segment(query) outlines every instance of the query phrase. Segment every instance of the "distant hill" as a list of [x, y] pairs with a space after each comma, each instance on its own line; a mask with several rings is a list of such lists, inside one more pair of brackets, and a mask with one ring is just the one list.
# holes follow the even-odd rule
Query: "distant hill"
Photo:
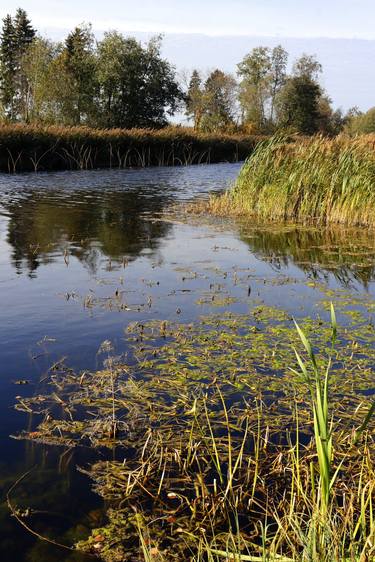
[[[303, 38], [240, 36], [210, 36], [194, 34], [165, 34], [163, 51], [165, 56], [180, 70], [184, 69], [189, 70], [195, 67], [205, 70], [218, 67], [231, 72], [235, 72], [237, 63], [254, 47], [261, 45], [273, 47], [278, 44], [282, 44], [290, 54], [290, 63], [304, 52], [311, 54], [316, 54], [323, 67], [322, 84], [332, 99], [335, 108], [340, 107], [345, 110], [355, 105], [364, 111], [375, 105], [375, 93], [373, 85], [375, 84], [375, 40], [316, 38]], [[54, 39], [62, 39], [68, 31], [48, 29], [43, 32]], [[148, 39], [152, 33], [130, 32], [126, 35], [132, 35], [142, 40]], [[101, 37], [102, 33], [98, 31], [97, 38]]]

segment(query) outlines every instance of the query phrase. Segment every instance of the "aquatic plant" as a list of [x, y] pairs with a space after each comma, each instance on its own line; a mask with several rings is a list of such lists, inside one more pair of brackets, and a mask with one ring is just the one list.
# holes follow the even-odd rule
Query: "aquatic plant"
[[[134, 353], [125, 366], [122, 357], [115, 357], [111, 342], [104, 342], [100, 349], [104, 367], [96, 372], [75, 373], [60, 361], [50, 371], [51, 392], [19, 400], [18, 409], [44, 416], [36, 428], [18, 436], [37, 442], [71, 447], [84, 445], [100, 450], [107, 446], [113, 454], [84, 469], [108, 507], [108, 522], [76, 546], [112, 562], [129, 559], [204, 561], [208, 560], [333, 562], [370, 560], [374, 553], [374, 494], [375, 490], [373, 412], [371, 400], [362, 392], [373, 384], [371, 349], [373, 328], [357, 315], [337, 339], [335, 314], [331, 308], [331, 326], [307, 319], [297, 329], [305, 350], [296, 354], [301, 373], [289, 369], [296, 364], [291, 343], [295, 329], [291, 318], [281, 310], [261, 305], [253, 307], [250, 315], [211, 315], [192, 325], [154, 322], [130, 325], [127, 333], [134, 343]], [[352, 346], [352, 332], [357, 332], [356, 347]]]
[[260, 143], [244, 165], [234, 188], [220, 197], [213, 197], [208, 206], [209, 211], [218, 214], [246, 215], [274, 221], [292, 221], [313, 222], [321, 224], [332, 223], [375, 226], [375, 193], [373, 187], [375, 183], [375, 137], [370, 135], [365, 137], [352, 138], [340, 136], [330, 140], [321, 136], [309, 138], [297, 138], [293, 141], [289, 138], [277, 136]]
[[16, 124], [7, 125], [0, 125], [0, 171], [13, 172], [67, 169], [90, 169], [108, 167], [126, 168], [131, 167], [162, 166], [171, 166], [244, 160], [259, 142], [259, 137], [244, 135], [208, 134], [196, 132], [192, 129], [179, 127], [168, 127], [160, 130], [144, 129], [95, 129], [87, 127], [40, 126]]

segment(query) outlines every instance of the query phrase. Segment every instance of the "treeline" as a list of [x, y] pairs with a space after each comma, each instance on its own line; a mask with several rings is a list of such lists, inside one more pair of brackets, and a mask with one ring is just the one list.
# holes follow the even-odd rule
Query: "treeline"
[[328, 96], [319, 83], [322, 67], [315, 57], [304, 54], [294, 64], [288, 74], [288, 53], [281, 45], [271, 49], [264, 47], [256, 47], [239, 62], [236, 76], [216, 69], [205, 75], [197, 69], [183, 80], [178, 78], [175, 69], [161, 54], [161, 37], [155, 37], [145, 44], [114, 31], [107, 32], [101, 41], [96, 41], [89, 24], [78, 26], [61, 42], [55, 43], [38, 35], [25, 11], [19, 8], [14, 16], [8, 15], [4, 18], [0, 41], [0, 114], [3, 121], [25, 123], [73, 126], [82, 125], [99, 128], [163, 128], [176, 112], [185, 113], [197, 130], [205, 132], [234, 132], [268, 134], [280, 129], [309, 135], [319, 132], [333, 136], [350, 125], [359, 112], [353, 109], [346, 116], [339, 110], [334, 111]]
[[13, 122], [59, 124], [64, 125], [82, 125], [111, 128], [155, 128], [165, 126], [183, 99], [183, 93], [176, 79], [175, 69], [161, 56], [161, 39], [156, 37], [144, 45], [132, 38], [127, 38], [115, 31], [105, 33], [103, 40], [96, 43], [90, 26], [83, 25], [75, 28], [62, 43], [55, 43], [37, 35], [25, 11], [18, 8], [15, 17], [7, 15], [3, 21], [0, 46], [0, 102], [3, 119]]
[[289, 54], [281, 45], [272, 49], [265, 47], [254, 48], [237, 66], [237, 79], [232, 75], [215, 69], [204, 81], [199, 70], [194, 70], [189, 85], [187, 95], [187, 114], [193, 118], [195, 129], [214, 130], [218, 128], [235, 128], [239, 126], [248, 132], [270, 134], [281, 130], [309, 135], [317, 133], [336, 135], [345, 127], [350, 115], [344, 115], [340, 109], [333, 111], [330, 99], [319, 83], [319, 77], [322, 72], [322, 66], [314, 56], [304, 54], [293, 64], [291, 74], [287, 73]]

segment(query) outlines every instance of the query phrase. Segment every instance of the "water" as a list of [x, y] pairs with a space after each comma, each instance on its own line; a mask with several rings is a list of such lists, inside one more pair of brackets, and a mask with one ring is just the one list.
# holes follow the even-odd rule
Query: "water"
[[[103, 340], [110, 339], [121, 353], [127, 351], [126, 328], [131, 322], [158, 319], [191, 322], [206, 314], [223, 311], [246, 312], [252, 300], [282, 307], [295, 316], [315, 313], [326, 287], [367, 301], [374, 296], [375, 248], [373, 237], [362, 231], [329, 231], [288, 227], [275, 227], [220, 221], [209, 222], [196, 219], [173, 220], [164, 214], [170, 205], [219, 191], [233, 182], [240, 169], [238, 163], [195, 167], [115, 171], [70, 172], [0, 176], [0, 386], [0, 479], [2, 494], [26, 471], [33, 469], [14, 491], [15, 503], [36, 510], [24, 521], [36, 531], [69, 545], [87, 534], [89, 528], [100, 524], [102, 516], [100, 500], [89, 491], [89, 481], [75, 469], [77, 464], [86, 465], [91, 458], [86, 451], [64, 451], [13, 440], [9, 436], [25, 428], [32, 428], [35, 421], [13, 409], [16, 395], [25, 396], [36, 393], [50, 365], [62, 357], [74, 368], [95, 368], [99, 361], [97, 352]], [[3, 502], [0, 509], [0, 549], [2, 561], [76, 560], [83, 561], [84, 557], [39, 541], [18, 525]], [[212, 301], [212, 286], [216, 288], [222, 303]]]

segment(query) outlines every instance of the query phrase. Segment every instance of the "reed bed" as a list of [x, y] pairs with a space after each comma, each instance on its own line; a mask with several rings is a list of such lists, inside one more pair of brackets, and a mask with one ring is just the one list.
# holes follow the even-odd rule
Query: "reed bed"
[[171, 127], [158, 130], [140, 129], [125, 130], [121, 129], [95, 129], [87, 127], [40, 126], [16, 124], [9, 125], [3, 124], [0, 128], [0, 171], [7, 172], [39, 171], [67, 169], [121, 168], [155, 166], [171, 166], [223, 162], [234, 162], [246, 159], [259, 141], [259, 137], [254, 136], [198, 133], [189, 128]]
[[[206, 317], [200, 325], [183, 325], [161, 322], [132, 325], [128, 331], [134, 342], [134, 366], [124, 365], [108, 340], [102, 343], [97, 355], [103, 358], [103, 368], [94, 372], [75, 373], [60, 362], [50, 368], [50, 391], [27, 399], [20, 397], [17, 409], [43, 416], [37, 428], [18, 437], [66, 447], [85, 446], [103, 451], [107, 447], [112, 454], [82, 470], [93, 480], [95, 490], [106, 500], [108, 524], [94, 530], [88, 539], [77, 544], [77, 548], [99, 556], [107, 562], [121, 562], [125, 560], [214, 562], [233, 560], [237, 562], [369, 562], [375, 555], [375, 534], [374, 405], [362, 390], [370, 388], [373, 374], [369, 343], [374, 329], [358, 317], [352, 326], [338, 333], [335, 313], [331, 305], [331, 323], [307, 320], [299, 327], [282, 311], [261, 306], [253, 310], [252, 318], [230, 314]], [[351, 338], [355, 327], [357, 335], [355, 345]]]
[[340, 136], [334, 139], [329, 139], [319, 136], [294, 140], [278, 136], [260, 143], [244, 165], [233, 189], [225, 193], [220, 197], [213, 197], [205, 208], [213, 213], [221, 215], [245, 215], [273, 221], [295, 221], [308, 223], [312, 222], [320, 224], [336, 223], [375, 227], [375, 135], [354, 138]]

